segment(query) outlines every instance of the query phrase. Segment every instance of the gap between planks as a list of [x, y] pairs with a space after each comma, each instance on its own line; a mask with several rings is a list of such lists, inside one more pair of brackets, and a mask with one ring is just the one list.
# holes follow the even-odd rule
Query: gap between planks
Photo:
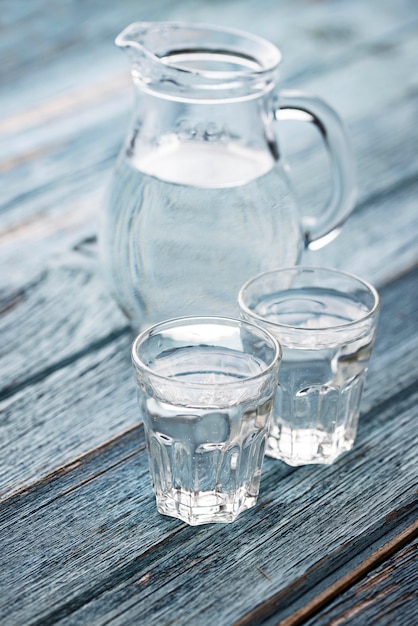
[[[32, 623], [41, 625], [54, 624], [58, 620], [69, 616], [90, 601], [92, 597], [98, 596], [105, 592], [110, 590], [131, 576], [136, 572], [138, 565], [138, 557], [130, 561], [126, 566], [116, 569], [113, 574], [102, 583], [98, 584], [92, 589], [83, 591], [77, 598], [73, 598], [40, 621]], [[83, 460], [82, 464], [76, 459], [51, 474], [49, 478], [50, 481], [54, 479], [59, 480], [64, 471], [71, 475], [71, 472], [78, 469], [80, 465], [87, 466], [92, 458], [105, 450], [109, 452], [117, 448], [119, 442], [120, 436], [116, 436], [108, 442], [81, 456], [78, 460]], [[387, 536], [390, 531], [390, 526], [393, 530], [405, 516], [405, 513], [409, 513], [411, 508], [410, 503], [408, 505], [398, 510], [392, 510], [386, 515], [385, 522], [381, 519], [376, 527], [378, 536], [374, 539], [380, 542], [380, 536], [384, 542], [385, 535]], [[305, 580], [309, 575], [313, 574], [318, 570], [318, 566], [322, 569], [324, 565], [323, 559], [297, 580], [296, 583], [282, 592], [285, 596], [294, 591], [294, 586], [303, 586]], [[151, 546], [146, 550], [145, 554], [153, 553], [163, 545], [170, 541], [174, 536], [179, 535], [184, 531], [184, 526], [173, 532], [162, 540]], [[396, 551], [396, 543], [393, 539], [385, 542], [384, 546], [373, 552], [378, 555], [380, 559], [388, 558], [388, 547], [394, 543], [393, 549]], [[344, 559], [352, 552], [353, 545], [351, 540], [349, 543], [342, 546]], [[135, 427], [127, 430], [126, 433], [128, 437], [143, 428], [141, 427]], [[317, 605], [316, 611], [320, 610], [326, 602], [333, 599], [327, 594], [321, 605]], [[339, 581], [330, 587], [330, 589], [337, 587], [336, 593], [341, 593], [342, 588]], [[112, 461], [112, 464], [120, 464], [119, 462], [123, 456], [128, 456], [121, 451], [117, 459]], [[304, 622], [284, 622], [281, 626], [295, 626]], [[89, 481], [87, 475], [87, 480], [77, 481], [73, 488], [75, 488]], [[254, 624], [257, 622], [252, 621], [248, 622], [237, 622], [241, 626], [248, 624]], [[38, 482], [38, 486], [44, 486], [46, 481], [45, 479]], [[364, 576], [364, 567], [360, 569], [360, 577]], [[100, 469], [100, 474], [105, 474], [106, 468]], [[58, 494], [49, 500], [56, 500], [60, 494]], [[397, 534], [399, 539], [406, 531]], [[403, 536], [403, 541], [407, 542], [407, 537]], [[371, 562], [369, 556], [365, 563]], [[311, 606], [313, 601], [307, 604], [307, 607]], [[376, 565], [376, 562], [372, 562], [371, 567]], [[322, 597], [321, 594], [316, 594], [318, 598]], [[33, 491], [37, 490], [35, 484]], [[354, 568], [355, 573], [359, 568]], [[384, 530], [386, 523], [388, 527]], [[272, 597], [277, 597], [279, 593], [274, 596]], [[263, 605], [270, 601], [266, 601]]]
[[[0, 390], [0, 401], [6, 400], [11, 397], [16, 393], [29, 386], [40, 382], [57, 371], [70, 365], [91, 352], [95, 352], [108, 345], [123, 336], [127, 335], [133, 331], [127, 322], [126, 324], [110, 333], [104, 337], [93, 341], [83, 348], [51, 364], [45, 368], [17, 383], [11, 384]], [[48, 272], [46, 270], [38, 279], [30, 283], [24, 288], [14, 293], [11, 298], [4, 303], [4, 308], [0, 310], [0, 315], [5, 313], [23, 300], [25, 292], [39, 283], [47, 276]], [[394, 274], [389, 274], [383, 282], [379, 286], [379, 290], [386, 288], [410, 273], [414, 272], [418, 267], [418, 260], [410, 267]], [[400, 181], [396, 186], [396, 190], [404, 184]]]
[[[337, 580], [329, 587], [314, 597], [311, 601], [291, 615], [277, 622], [277, 626], [301, 626], [309, 619], [313, 618], [317, 613], [343, 593], [363, 579], [373, 570], [405, 546], [415, 540], [418, 536], [418, 521], [415, 521], [395, 537], [377, 549], [360, 564], [351, 571]], [[233, 626], [254, 626], [261, 623], [269, 617], [274, 617], [276, 603], [282, 600], [289, 592], [290, 588], [285, 588], [261, 604], [255, 609], [237, 621]], [[300, 578], [292, 584], [292, 589], [301, 582]], [[303, 577], [304, 581], [309, 575], [309, 570]]]
[[70, 365], [74, 362], [92, 352], [95, 352], [112, 343], [121, 337], [131, 332], [131, 327], [127, 324], [103, 337], [92, 342], [85, 347], [52, 364], [20, 382], [16, 384], [11, 384], [0, 391], [0, 401], [5, 400], [12, 396], [16, 393], [29, 386], [40, 382], [53, 373]]
[[[129, 437], [136, 436], [138, 430], [144, 427], [141, 422], [125, 429], [99, 445], [78, 455], [66, 463], [40, 478], [5, 497], [0, 497], [0, 507], [16, 498], [21, 498], [50, 482], [59, 479], [65, 475], [70, 473], [82, 465], [87, 466], [95, 457], [99, 456], [121, 444], [124, 438]], [[103, 468], [87, 476], [63, 491], [61, 491], [35, 510], [43, 508], [55, 500], [104, 474], [118, 466], [137, 454], [145, 451], [145, 446], [142, 445], [123, 455], [115, 461], [111, 462]], [[34, 512], [32, 509], [28, 515]]]

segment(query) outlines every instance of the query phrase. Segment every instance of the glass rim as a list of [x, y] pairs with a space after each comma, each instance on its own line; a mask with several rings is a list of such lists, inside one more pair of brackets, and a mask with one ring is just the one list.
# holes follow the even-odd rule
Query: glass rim
[[[213, 316], [184, 316], [169, 319], [155, 324], [139, 333], [135, 339], [132, 346], [131, 354], [133, 365], [136, 371], [143, 372], [151, 377], [184, 387], [189, 387], [207, 389], [222, 387], [229, 388], [242, 385], [251, 382], [267, 377], [279, 366], [282, 355], [282, 347], [279, 341], [270, 333], [265, 329], [252, 322], [231, 317]], [[193, 382], [179, 379], [156, 372], [142, 361], [138, 355], [138, 347], [145, 339], [152, 336], [151, 334], [157, 334], [160, 330], [189, 325], [198, 324], [202, 325], [211, 323], [238, 328], [244, 326], [257, 330], [257, 334], [262, 334], [270, 343], [274, 351], [274, 354], [271, 360], [262, 371], [250, 376], [246, 376], [238, 380], [217, 382]]]
[[[376, 288], [368, 281], [356, 275], [346, 271], [323, 266], [305, 266], [299, 265], [289, 267], [279, 268], [260, 273], [252, 277], [243, 284], [239, 291], [237, 300], [239, 308], [246, 314], [265, 325], [271, 326], [273, 328], [281, 328], [289, 332], [305, 334], [310, 332], [323, 333], [342, 330], [355, 327], [362, 324], [375, 316], [380, 308], [380, 297]], [[335, 276], [340, 276], [351, 279], [361, 285], [368, 292], [373, 296], [373, 304], [370, 309], [362, 316], [355, 320], [351, 321], [324, 327], [308, 327], [299, 326], [268, 320], [248, 307], [244, 300], [244, 293], [246, 289], [259, 280], [270, 275], [272, 276], [282, 273], [302, 273], [306, 271], [319, 272], [319, 271], [329, 273]]]

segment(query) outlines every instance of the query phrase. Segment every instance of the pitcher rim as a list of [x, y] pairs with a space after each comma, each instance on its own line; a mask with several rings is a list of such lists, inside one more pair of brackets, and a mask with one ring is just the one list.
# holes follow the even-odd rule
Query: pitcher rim
[[[180, 86], [184, 83], [185, 87], [202, 90], [215, 96], [222, 89], [248, 86], [253, 93], [263, 91], [263, 85], [260, 81], [264, 81], [264, 88], [275, 85], [278, 69], [282, 59], [282, 54], [279, 48], [267, 39], [240, 29], [199, 22], [180, 21], [154, 22], [139, 21], [130, 23], [115, 39], [115, 44], [119, 47], [132, 50], [131, 57], [135, 60], [134, 51], [140, 52], [142, 56], [148, 63], [145, 73], [144, 85], [154, 83], [156, 78], [155, 72], [172, 74]], [[208, 69], [204, 67], [191, 67], [181, 63], [183, 61], [164, 62], [164, 58], [187, 52], [194, 52], [230, 55], [242, 60], [243, 66], [237, 69]], [[148, 35], [163, 33], [167, 31], [167, 49], [161, 48], [161, 55], [156, 49], [163, 39], [153, 46], [145, 45], [144, 39]], [[185, 31], [185, 44], [183, 48], [177, 47], [175, 39], [170, 49], [169, 31], [178, 32]], [[187, 50], [188, 45], [186, 31], [190, 40], [192, 33], [200, 34], [200, 38], [192, 39]], [[136, 72], [141, 65], [139, 56], [136, 66]], [[183, 41], [179, 37], [177, 41], [178, 46]], [[153, 78], [147, 77], [147, 72], [153, 74]], [[244, 66], [244, 59], [249, 64]], [[250, 63], [256, 66], [251, 68]]]
[[[197, 22], [193, 22], [185, 20], [168, 20], [170, 21], [159, 22], [137, 21], [133, 22], [124, 28], [115, 38], [115, 44], [119, 47], [124, 47], [128, 44], [124, 40], [125, 35], [134, 27], [141, 27], [145, 28], [149, 31], [152, 26], [168, 27], [178, 29], [183, 28], [199, 30], [205, 30], [211, 32], [218, 32], [237, 36], [245, 38], [261, 45], [273, 52], [277, 60], [271, 62], [267, 65], [262, 67], [254, 73], [261, 73], [272, 70], [280, 64], [282, 60], [282, 54], [280, 49], [273, 43], [263, 37], [238, 28], [226, 26], [219, 26], [211, 23]], [[205, 70], [185, 68], [185, 72], [206, 74]], [[161, 58], [157, 55], [145, 48], [143, 49], [158, 62], [161, 62]], [[238, 70], [230, 72], [234, 74], [247, 74], [247, 71]], [[181, 67], [176, 65], [175, 67]]]

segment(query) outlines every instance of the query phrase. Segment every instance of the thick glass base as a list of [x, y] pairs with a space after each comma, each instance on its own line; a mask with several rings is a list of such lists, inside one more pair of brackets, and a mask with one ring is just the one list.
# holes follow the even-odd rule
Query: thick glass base
[[325, 464], [330, 465], [340, 456], [353, 448], [354, 438], [346, 438], [341, 428], [332, 433], [328, 433], [322, 430], [316, 429], [286, 429], [282, 428], [279, 437], [269, 436], [266, 451], [267, 456], [280, 460], [291, 466], [300, 466], [310, 464]]
[[177, 518], [191, 525], [199, 525], [211, 523], [230, 523], [234, 521], [242, 511], [252, 507], [256, 504], [257, 496], [248, 494], [243, 488], [236, 493], [220, 493], [212, 491], [193, 493], [178, 489], [173, 489], [169, 493], [156, 495], [157, 509], [162, 514]]

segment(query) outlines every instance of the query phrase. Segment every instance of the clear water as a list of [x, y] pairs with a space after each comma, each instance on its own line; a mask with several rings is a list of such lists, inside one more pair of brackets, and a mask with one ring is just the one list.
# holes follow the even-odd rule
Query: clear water
[[[334, 290], [304, 287], [300, 289], [281, 290], [278, 294], [272, 294], [260, 299], [254, 312], [270, 321], [300, 328], [308, 328], [324, 329], [346, 324], [361, 319], [368, 311], [367, 307], [359, 301], [354, 300], [350, 294], [345, 294]], [[332, 336], [336, 333], [332, 332]]]
[[[157, 367], [158, 373], [172, 374], [172, 380], [154, 380], [152, 393], [143, 394], [141, 403], [149, 455], [150, 471], [158, 508], [161, 513], [179, 518], [193, 525], [211, 522], [231, 522], [242, 511], [254, 505], [257, 498], [272, 406], [273, 387], [262, 390], [260, 381], [251, 385], [238, 384], [240, 379], [262, 371], [261, 362], [248, 355], [230, 350], [198, 347], [168, 351], [162, 358], [162, 365]], [[201, 383], [209, 384], [207, 390], [189, 391], [179, 390], [178, 380], [192, 384]], [[236, 382], [232, 390], [225, 390], [224, 382]]]
[[[343, 452], [351, 449], [355, 438], [359, 413], [361, 395], [372, 347], [373, 333], [370, 329], [358, 340], [353, 329], [340, 329], [337, 334], [331, 327], [357, 320], [364, 315], [366, 308], [362, 304], [335, 292], [311, 289], [302, 289], [272, 295], [259, 303], [255, 310], [260, 315], [273, 322], [313, 329], [305, 346], [301, 348], [301, 342], [278, 329], [274, 333], [281, 343], [283, 351], [278, 392], [276, 397], [274, 418], [267, 449], [267, 454], [293, 465], [313, 463], [331, 463]], [[323, 329], [320, 336], [314, 329]]]
[[282, 265], [295, 265], [301, 250], [301, 237], [297, 210], [281, 165], [268, 153], [227, 143], [197, 141], [182, 143], [174, 140], [133, 161], [124, 154], [118, 163], [107, 201], [101, 238], [107, 279], [120, 305], [137, 326], [145, 326], [157, 321], [183, 315], [236, 315], [236, 296], [242, 283], [256, 273]]

